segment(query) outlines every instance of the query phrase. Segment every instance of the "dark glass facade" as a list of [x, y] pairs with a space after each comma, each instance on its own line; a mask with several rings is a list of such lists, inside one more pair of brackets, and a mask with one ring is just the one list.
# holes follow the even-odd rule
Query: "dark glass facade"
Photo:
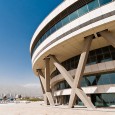
[[99, 7], [101, 7], [101, 6], [113, 1], [115, 0], [93, 0], [93, 1], [85, 5], [73, 12], [67, 16], [63, 18], [63, 19], [58, 22], [44, 34], [35, 45], [33, 49], [32, 50], [32, 56], [34, 52], [39, 45], [49, 36], [62, 27], [74, 20], [91, 11]]
[[[90, 95], [92, 103], [97, 107], [110, 107], [115, 105], [115, 93], [112, 93], [108, 94], [94, 94]], [[62, 95], [64, 96], [60, 96], [56, 97], [59, 99], [59, 98], [63, 99], [62, 103], [64, 104], [68, 104], [69, 103], [70, 95]], [[84, 105], [78, 97], [78, 100], [76, 101], [76, 105], [82, 105], [80, 106]]]
[[110, 93], [112, 94], [93, 94], [91, 95], [91, 99], [94, 105], [99, 107], [102, 106], [106, 107], [107, 105], [107, 107], [113, 105], [115, 105], [115, 93]]
[[[111, 46], [105, 46], [107, 47], [100, 48], [89, 52], [87, 63], [87, 65], [92, 65], [93, 64], [105, 62], [113, 60], [115, 60], [115, 48], [114, 48]], [[80, 55], [73, 57], [63, 62], [62, 61], [62, 65], [66, 68], [66, 70], [70, 71], [68, 70], [76, 69], [79, 61]], [[60, 74], [58, 70], [56, 70], [52, 73], [51, 77], [55, 77], [56, 75]]]
[[[81, 81], [81, 87], [86, 87], [91, 86], [102, 85], [115, 84], [115, 72], [111, 72], [113, 73], [106, 73], [93, 75], [85, 76], [84, 75]], [[55, 85], [55, 89], [58, 90], [66, 89], [71, 88], [68, 83], [64, 80], [65, 81], [62, 81]]]
[[[84, 76], [81, 81], [81, 87], [85, 87], [92, 86], [100, 85], [115, 84], [115, 72], [111, 72], [113, 73], [99, 74], [91, 76]], [[102, 107], [107, 107], [113, 105], [115, 105], [115, 93], [108, 93], [102, 94], [104, 93], [101, 93], [97, 94], [88, 94], [88, 96], [90, 96], [92, 102], [95, 106], [99, 107], [104, 106]], [[68, 83], [64, 80], [65, 81], [62, 81], [59, 83], [55, 85], [55, 89], [57, 90], [61, 90], [71, 88]], [[63, 104], [68, 104], [69, 102], [70, 95], [64, 95], [63, 98]], [[83, 104], [79, 98], [76, 102], [76, 105], [83, 105]]]
[[[95, 86], [100, 85], [109, 85], [115, 84], [115, 71], [111, 71], [113, 72], [103, 73], [98, 73], [96, 74], [83, 76], [83, 77], [81, 81], [81, 87]], [[107, 47], [100, 48], [89, 52], [87, 63], [87, 65], [90, 65], [98, 63], [107, 62], [113, 60], [115, 60], [115, 48], [114, 48], [111, 46], [105, 46]], [[95, 94], [88, 94], [88, 96], [90, 96], [92, 102], [95, 106], [99, 107], [103, 106], [105, 107], [109, 107], [115, 105], [115, 93], [97, 93], [99, 94], [93, 93]], [[68, 71], [74, 69], [78, 68], [77, 67], [80, 56], [75, 56], [63, 62], [62, 63], [62, 64]], [[60, 90], [67, 89], [71, 88], [68, 83], [64, 80], [54, 85], [56, 91]], [[69, 102], [70, 95], [66, 95], [62, 96], [59, 96], [59, 98], [63, 99], [63, 104], [68, 104]], [[60, 71], [56, 70], [52, 73], [52, 77], [53, 77], [59, 74], [59, 72]], [[83, 104], [79, 98], [76, 102], [76, 105], [83, 105]]]

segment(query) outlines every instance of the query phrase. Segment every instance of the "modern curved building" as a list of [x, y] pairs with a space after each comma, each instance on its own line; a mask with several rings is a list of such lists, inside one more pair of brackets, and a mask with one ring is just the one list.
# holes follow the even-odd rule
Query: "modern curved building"
[[65, 0], [48, 15], [39, 26], [35, 32], [33, 36], [30, 44], [30, 48], [32, 64], [32, 68], [36, 76], [38, 76], [40, 80], [44, 96], [44, 100], [47, 105], [63, 104], [67, 105], [71, 108], [75, 105], [83, 105], [89, 108], [94, 108], [98, 106], [111, 106], [115, 105], [115, 0]]

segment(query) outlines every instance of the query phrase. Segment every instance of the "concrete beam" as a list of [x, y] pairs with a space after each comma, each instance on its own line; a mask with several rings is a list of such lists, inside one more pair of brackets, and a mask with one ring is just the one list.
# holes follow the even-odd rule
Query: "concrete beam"
[[113, 35], [110, 31], [106, 30], [99, 32], [99, 34], [105, 39], [115, 48], [115, 36], [113, 36]]

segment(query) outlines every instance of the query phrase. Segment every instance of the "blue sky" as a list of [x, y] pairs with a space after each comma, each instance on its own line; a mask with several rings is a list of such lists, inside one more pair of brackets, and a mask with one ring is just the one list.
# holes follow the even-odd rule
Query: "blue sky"
[[54, 8], [60, 4], [63, 0], [0, 0], [0, 85], [3, 84], [7, 85], [12, 84], [24, 84], [35, 83], [39, 83], [39, 81], [37, 77], [33, 74], [31, 66], [31, 62], [29, 50], [29, 47], [32, 36], [34, 33], [36, 29], [41, 22]]

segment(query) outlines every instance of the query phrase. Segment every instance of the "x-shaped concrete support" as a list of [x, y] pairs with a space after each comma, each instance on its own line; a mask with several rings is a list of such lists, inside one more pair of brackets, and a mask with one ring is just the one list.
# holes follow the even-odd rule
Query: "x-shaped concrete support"
[[50, 102], [50, 105], [54, 105], [54, 101], [52, 95], [50, 91], [47, 91], [46, 87], [45, 78], [41, 69], [36, 70], [38, 71], [40, 81], [43, 93], [44, 97], [44, 100], [47, 106]]
[[56, 67], [60, 72], [65, 79], [71, 87], [72, 89], [70, 97], [69, 106], [69, 107], [73, 107], [74, 103], [76, 99], [76, 95], [79, 97], [86, 107], [91, 108], [95, 108], [91, 101], [83, 91], [79, 88], [80, 86], [80, 82], [83, 75], [87, 59], [89, 51], [93, 37], [94, 36], [90, 36], [86, 38], [85, 38], [84, 42], [84, 46], [83, 51], [80, 57], [79, 63], [77, 69], [76, 74], [74, 80], [72, 77], [68, 72], [60, 63], [56, 57], [52, 55], [48, 56], [54, 61], [54, 64]]

